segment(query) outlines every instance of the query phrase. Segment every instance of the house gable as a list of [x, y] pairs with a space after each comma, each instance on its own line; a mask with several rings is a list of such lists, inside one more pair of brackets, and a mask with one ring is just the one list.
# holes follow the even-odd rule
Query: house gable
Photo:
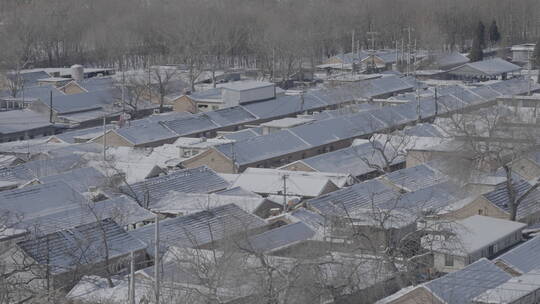
[[182, 162], [182, 165], [187, 168], [194, 168], [199, 167], [205, 165], [210, 168], [217, 172], [224, 173], [235, 173], [234, 167], [232, 161], [227, 157], [215, 149], [212, 148]]

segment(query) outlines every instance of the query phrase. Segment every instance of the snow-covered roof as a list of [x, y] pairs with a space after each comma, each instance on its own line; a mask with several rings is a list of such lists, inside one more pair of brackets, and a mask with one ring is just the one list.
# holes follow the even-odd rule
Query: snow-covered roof
[[445, 239], [438, 236], [429, 237], [429, 245], [434, 251], [463, 256], [475, 253], [485, 248], [522, 230], [527, 225], [522, 223], [485, 216], [475, 215], [465, 219], [459, 220], [444, 226], [450, 226], [449, 229], [453, 236]]
[[148, 203], [158, 202], [167, 196], [170, 191], [179, 191], [191, 193], [209, 193], [224, 189], [228, 187], [229, 183], [219, 176], [212, 170], [204, 166], [197, 168], [173, 171], [166, 175], [147, 179], [129, 186], [122, 186], [121, 191], [131, 196], [135, 196], [140, 202], [144, 202], [148, 200]]
[[244, 91], [256, 89], [265, 87], [274, 86], [274, 84], [269, 82], [259, 81], [253, 81], [250, 80], [246, 81], [237, 81], [223, 84], [221, 87], [225, 89], [237, 91]]
[[277, 128], [288, 128], [308, 123], [313, 121], [313, 119], [302, 118], [286, 117], [288, 118], [277, 119], [279, 120], [274, 120], [264, 123], [260, 125], [264, 127]]
[[198, 193], [189, 193], [172, 191], [156, 203], [151, 203], [149, 207], [152, 211], [159, 213], [166, 213], [184, 215], [190, 214], [233, 203], [249, 213], [253, 213], [265, 200], [265, 198], [248, 196], [225, 195], [213, 193], [212, 194]]
[[330, 177], [323, 174], [316, 175], [306, 172], [271, 169], [255, 168], [248, 168], [240, 175], [230, 187], [240, 187], [253, 192], [263, 194], [279, 194], [283, 193], [284, 187], [284, 176], [286, 176], [287, 195], [307, 197], [316, 197], [324, 193], [333, 187], [337, 188]]

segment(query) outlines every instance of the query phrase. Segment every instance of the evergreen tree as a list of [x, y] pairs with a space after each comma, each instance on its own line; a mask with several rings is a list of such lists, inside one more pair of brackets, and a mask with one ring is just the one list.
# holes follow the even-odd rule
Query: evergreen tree
[[490, 26], [489, 31], [489, 39], [492, 44], [495, 44], [500, 40], [501, 36], [499, 32], [498, 27], [495, 20], [493, 20]]
[[474, 39], [473, 42], [472, 48], [469, 55], [469, 59], [473, 62], [479, 61], [483, 60], [483, 56], [484, 56], [483, 52], [479, 39]]
[[480, 43], [480, 47], [485, 47], [485, 27], [481, 20], [478, 25], [475, 39]]

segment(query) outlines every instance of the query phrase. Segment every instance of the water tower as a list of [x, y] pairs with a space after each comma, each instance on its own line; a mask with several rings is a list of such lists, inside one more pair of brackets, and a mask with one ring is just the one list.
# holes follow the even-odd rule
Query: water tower
[[73, 79], [78, 82], [82, 81], [84, 78], [84, 67], [81, 65], [78, 64], [71, 66], [71, 73], [72, 79]]

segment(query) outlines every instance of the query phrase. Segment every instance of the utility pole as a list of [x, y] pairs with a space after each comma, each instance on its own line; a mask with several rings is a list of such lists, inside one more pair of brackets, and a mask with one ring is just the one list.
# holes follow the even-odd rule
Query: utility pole
[[[50, 94], [49, 98], [50, 96], [50, 123], [53, 123], [53, 94], [51, 89]], [[23, 104], [24, 102], [24, 96], [23, 98]]]
[[231, 143], [231, 156], [233, 173], [235, 174], [237, 173], [236, 162], [235, 146], [235, 142], [233, 140]]
[[531, 71], [532, 67], [531, 56], [531, 52], [530, 50], [527, 52], [528, 56], [528, 96], [531, 96], [532, 84], [532, 78]]
[[155, 304], [159, 304], [160, 294], [160, 271], [159, 266], [160, 262], [159, 251], [159, 215], [156, 215], [155, 220], [155, 262], [154, 269], [155, 291]]
[[104, 115], [103, 118], [103, 160], [106, 161], [106, 115]]
[[286, 212], [288, 211], [287, 196], [287, 184], [286, 184], [288, 176], [287, 174], [283, 174], [282, 178], [283, 180], [283, 200], [284, 212]]
[[129, 303], [131, 304], [135, 304], [135, 268], [134, 253], [133, 250], [130, 254], [130, 272], [129, 291]]

